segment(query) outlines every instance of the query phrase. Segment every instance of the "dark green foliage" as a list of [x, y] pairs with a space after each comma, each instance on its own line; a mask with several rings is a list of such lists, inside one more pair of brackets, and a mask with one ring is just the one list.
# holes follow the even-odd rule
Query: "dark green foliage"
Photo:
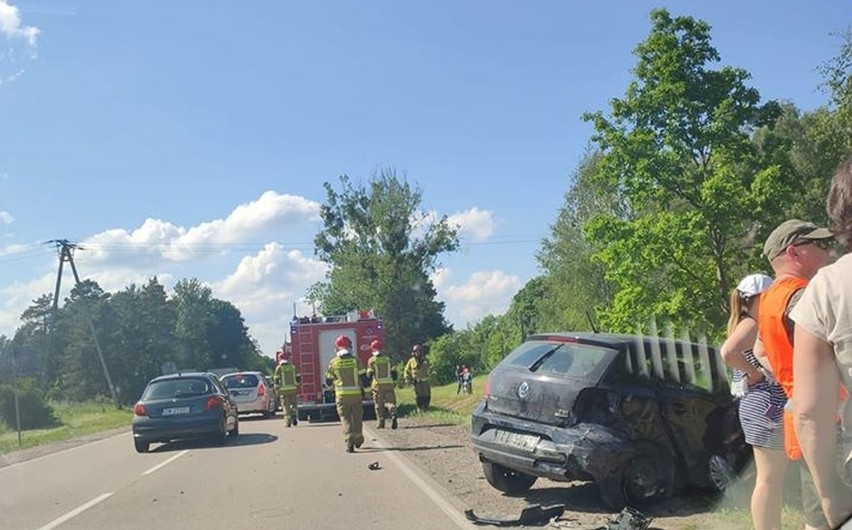
[[13, 382], [0, 384], [0, 419], [11, 429], [16, 429], [15, 393], [17, 393], [20, 418], [20, 426], [22, 430], [54, 427], [58, 425], [58, 421], [45, 399], [45, 394], [33, 378], [20, 378]]
[[321, 210], [324, 228], [315, 238], [316, 254], [330, 266], [326, 282], [315, 285], [308, 292], [309, 299], [318, 303], [323, 314], [340, 314], [359, 309], [373, 309], [385, 322], [385, 352], [397, 361], [405, 359], [412, 345], [443, 334], [450, 329], [443, 317], [444, 304], [436, 300], [436, 291], [428, 275], [436, 269], [439, 254], [456, 250], [458, 244], [456, 228], [449, 225], [446, 216], [436, 219], [420, 209], [422, 194], [417, 187], [398, 177], [394, 170], [385, 170], [364, 185], [354, 185], [346, 175], [339, 179], [340, 190], [335, 190], [329, 182], [324, 183], [327, 199]]

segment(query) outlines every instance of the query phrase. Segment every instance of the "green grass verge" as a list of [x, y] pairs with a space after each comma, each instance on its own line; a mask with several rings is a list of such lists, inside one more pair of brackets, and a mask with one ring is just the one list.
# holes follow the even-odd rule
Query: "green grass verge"
[[6, 425], [5, 432], [0, 433], [0, 455], [20, 449], [28, 448], [120, 427], [129, 427], [133, 412], [129, 410], [116, 410], [110, 403], [94, 402], [78, 403], [54, 402], [50, 405], [60, 423], [58, 427], [47, 429], [38, 429], [22, 431], [19, 445], [18, 434], [13, 427]]
[[457, 394], [457, 384], [453, 383], [446, 385], [431, 387], [431, 395], [430, 410], [426, 412], [420, 412], [416, 409], [414, 392], [412, 386], [396, 390], [398, 408], [400, 416], [420, 417], [443, 423], [449, 423], [462, 424], [469, 423], [471, 413], [481, 400], [483, 387], [487, 376], [483, 375], [474, 378], [473, 385], [473, 393], [469, 395]]

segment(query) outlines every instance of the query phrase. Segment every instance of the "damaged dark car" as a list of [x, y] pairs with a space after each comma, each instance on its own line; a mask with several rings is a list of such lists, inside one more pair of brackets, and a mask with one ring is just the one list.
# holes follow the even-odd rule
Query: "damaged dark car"
[[482, 401], [472, 415], [472, 442], [491, 486], [510, 495], [526, 492], [540, 476], [559, 481], [590, 481], [598, 485], [603, 502], [615, 511], [629, 505], [647, 505], [663, 499], [684, 488], [718, 489], [724, 486], [723, 477], [742, 470], [752, 457], [738, 421], [738, 403], [730, 393], [725, 369], [715, 349], [705, 344], [657, 337], [587, 333], [534, 334], [512, 352], [489, 374]]

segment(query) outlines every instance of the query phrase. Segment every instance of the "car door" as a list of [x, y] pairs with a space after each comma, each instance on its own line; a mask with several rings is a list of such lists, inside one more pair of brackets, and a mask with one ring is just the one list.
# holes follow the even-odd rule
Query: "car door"
[[708, 468], [710, 457], [717, 452], [724, 434], [722, 425], [731, 401], [730, 396], [719, 391], [722, 387], [715, 382], [715, 351], [702, 352], [699, 345], [689, 344], [669, 344], [661, 347], [664, 375], [657, 391], [661, 414], [669, 431], [672, 442], [678, 453], [683, 475], [692, 486], [710, 486]]

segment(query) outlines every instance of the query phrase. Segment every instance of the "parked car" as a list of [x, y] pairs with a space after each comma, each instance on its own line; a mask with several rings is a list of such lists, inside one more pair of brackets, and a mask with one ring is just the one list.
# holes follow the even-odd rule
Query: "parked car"
[[472, 442], [490, 485], [512, 495], [527, 491], [540, 476], [559, 481], [590, 481], [598, 485], [603, 502], [615, 510], [662, 500], [681, 487], [721, 488], [727, 477], [742, 470], [752, 457], [738, 421], [738, 402], [730, 395], [725, 370], [714, 348], [701, 344], [654, 337], [569, 332], [531, 336], [508, 356], [488, 375], [483, 399], [472, 416]]
[[141, 453], [147, 452], [151, 443], [191, 438], [212, 437], [217, 443], [224, 444], [228, 435], [233, 436], [239, 435], [239, 423], [236, 403], [215, 375], [209, 373], [193, 372], [166, 375], [152, 379], [145, 388], [139, 401], [135, 404], [132, 428], [135, 450]]
[[269, 376], [265, 375], [263, 377], [267, 390], [270, 394], [270, 398], [275, 405], [273, 412], [274, 413], [281, 409], [280, 404], [280, 400], [278, 392], [272, 380]]
[[258, 371], [246, 371], [227, 374], [221, 377], [221, 381], [230, 392], [236, 402], [240, 414], [261, 413], [266, 419], [274, 415], [277, 405], [273, 390], [273, 386], [268, 384], [263, 373]]

